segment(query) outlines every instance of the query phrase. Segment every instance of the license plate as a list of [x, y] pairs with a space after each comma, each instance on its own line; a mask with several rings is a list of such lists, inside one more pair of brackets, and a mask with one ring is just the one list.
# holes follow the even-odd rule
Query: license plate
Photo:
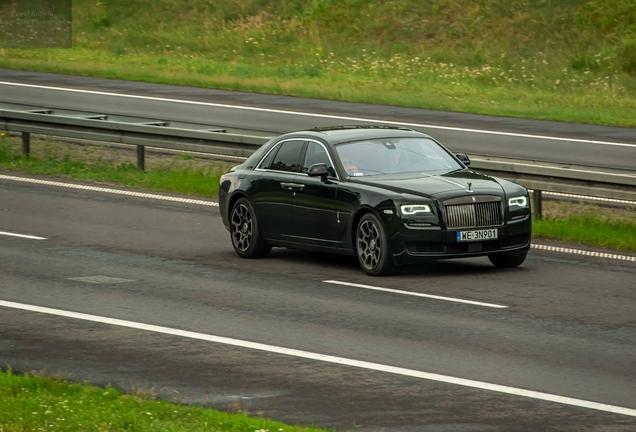
[[482, 241], [493, 240], [498, 239], [498, 229], [493, 229], [476, 230], [466, 231], [457, 231], [457, 242], [463, 242]]

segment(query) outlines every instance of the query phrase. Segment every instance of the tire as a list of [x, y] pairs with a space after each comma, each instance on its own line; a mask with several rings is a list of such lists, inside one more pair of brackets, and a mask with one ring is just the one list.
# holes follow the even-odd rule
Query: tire
[[394, 269], [394, 264], [392, 260], [388, 242], [388, 237], [384, 226], [380, 219], [372, 213], [368, 213], [363, 216], [358, 224], [356, 231], [355, 244], [355, 251], [362, 269], [368, 274], [372, 276], [380, 276], [390, 274]]
[[244, 198], [240, 198], [235, 203], [230, 214], [230, 233], [233, 247], [238, 255], [243, 258], [258, 258], [267, 256], [272, 248], [261, 238], [256, 215], [250, 202]]
[[493, 255], [489, 255], [488, 257], [492, 264], [499, 268], [513, 268], [517, 267], [522, 264], [525, 260], [528, 252], [526, 252], [516, 255], [499, 254]]

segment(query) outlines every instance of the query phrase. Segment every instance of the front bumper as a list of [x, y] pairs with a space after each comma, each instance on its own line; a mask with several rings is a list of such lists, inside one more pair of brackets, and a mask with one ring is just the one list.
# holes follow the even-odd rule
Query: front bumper
[[439, 227], [432, 227], [424, 229], [412, 230], [403, 228], [396, 230], [390, 238], [390, 246], [395, 264], [414, 264], [429, 260], [469, 257], [483, 256], [501, 253], [516, 254], [527, 252], [530, 248], [532, 222], [529, 214], [526, 219], [516, 222], [494, 227], [482, 227], [478, 229], [497, 228], [500, 237], [496, 240], [473, 242], [456, 242], [458, 229], [446, 230]]

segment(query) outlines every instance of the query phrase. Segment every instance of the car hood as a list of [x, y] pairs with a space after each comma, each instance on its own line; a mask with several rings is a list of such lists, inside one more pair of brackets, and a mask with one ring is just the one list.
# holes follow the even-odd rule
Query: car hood
[[459, 170], [451, 172], [439, 174], [415, 172], [410, 173], [388, 174], [364, 177], [352, 177], [349, 181], [385, 189], [400, 193], [408, 193], [428, 197], [447, 197], [456, 193], [463, 195], [468, 191], [470, 182], [470, 190], [476, 193], [488, 193], [499, 192], [503, 190], [497, 179], [468, 170]]

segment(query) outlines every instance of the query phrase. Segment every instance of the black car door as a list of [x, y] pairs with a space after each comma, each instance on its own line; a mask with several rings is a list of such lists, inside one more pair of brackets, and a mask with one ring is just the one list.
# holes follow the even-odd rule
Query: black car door
[[[339, 248], [343, 247], [342, 236], [345, 228], [340, 220], [337, 199], [338, 180], [333, 164], [325, 146], [317, 141], [308, 141], [302, 166], [302, 173], [296, 178], [295, 183], [299, 185], [292, 198], [293, 214], [295, 221], [295, 228], [294, 235], [302, 243], [318, 246]], [[310, 177], [306, 174], [309, 167], [317, 163], [323, 163], [327, 164], [330, 174], [327, 182], [323, 182], [320, 177]]]
[[291, 207], [291, 202], [295, 187], [295, 181], [299, 171], [301, 154], [305, 141], [297, 139], [290, 139], [277, 144], [265, 157], [256, 170], [263, 172], [250, 187], [250, 198], [253, 204], [262, 236], [266, 239], [283, 239], [291, 235], [293, 222]]

